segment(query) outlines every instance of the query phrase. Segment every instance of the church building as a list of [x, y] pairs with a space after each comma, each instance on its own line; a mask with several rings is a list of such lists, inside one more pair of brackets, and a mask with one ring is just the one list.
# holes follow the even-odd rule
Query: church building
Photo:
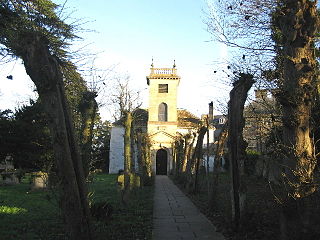
[[178, 123], [177, 112], [177, 98], [178, 88], [180, 81], [180, 76], [177, 75], [177, 70], [174, 63], [173, 68], [151, 68], [151, 72], [149, 76], [147, 76], [147, 83], [149, 86], [149, 106], [148, 111], [149, 115], [148, 124], [148, 134], [151, 140], [152, 145], [151, 150], [151, 157], [156, 174], [167, 174], [167, 172], [170, 167], [172, 152], [172, 144], [174, 143], [177, 132]]
[[[151, 149], [152, 171], [158, 175], [167, 175], [172, 168], [172, 148], [175, 141], [179, 136], [189, 133], [197, 131], [199, 125], [201, 120], [189, 112], [185, 110], [177, 108], [177, 100], [179, 83], [181, 78], [177, 73], [175, 62], [172, 68], [154, 68], [153, 63], [151, 65], [150, 74], [146, 77], [149, 88], [149, 106], [147, 112], [147, 116], [144, 123], [140, 123], [139, 128], [147, 132], [151, 141]], [[110, 152], [110, 162], [109, 173], [116, 173], [124, 167], [123, 146], [123, 139], [124, 129], [122, 125], [115, 122], [111, 131]], [[210, 142], [213, 142], [213, 134], [211, 134]]]

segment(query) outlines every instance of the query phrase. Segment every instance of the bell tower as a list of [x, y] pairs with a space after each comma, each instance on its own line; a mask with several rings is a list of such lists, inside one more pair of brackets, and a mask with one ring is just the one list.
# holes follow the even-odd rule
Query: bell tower
[[[151, 140], [151, 150], [153, 162], [153, 169], [158, 174], [166, 174], [171, 167], [171, 158], [172, 144], [175, 140], [178, 122], [177, 115], [177, 95], [180, 78], [177, 74], [175, 60], [172, 68], [154, 68], [153, 62], [152, 62], [149, 76], [147, 76], [147, 83], [149, 86], [148, 128], [148, 134]], [[166, 162], [165, 165], [158, 166], [158, 155], [163, 155], [165, 150], [167, 153], [167, 160], [161, 162]]]
[[177, 124], [177, 92], [180, 78], [177, 74], [176, 64], [175, 66], [175, 60], [172, 68], [154, 68], [153, 63], [151, 65], [151, 71], [147, 79], [147, 83], [149, 86], [149, 106], [148, 110], [149, 114], [148, 129], [148, 133], [152, 134], [159, 131], [164, 131], [175, 136], [176, 132]]

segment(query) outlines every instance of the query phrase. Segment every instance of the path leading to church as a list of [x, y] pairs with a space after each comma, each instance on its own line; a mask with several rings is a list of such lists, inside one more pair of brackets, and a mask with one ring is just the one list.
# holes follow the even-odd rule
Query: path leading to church
[[189, 240], [198, 239], [223, 240], [225, 239], [222, 234], [218, 233], [212, 224], [195, 206], [167, 176], [158, 175], [155, 179], [154, 211], [153, 216], [153, 240]]

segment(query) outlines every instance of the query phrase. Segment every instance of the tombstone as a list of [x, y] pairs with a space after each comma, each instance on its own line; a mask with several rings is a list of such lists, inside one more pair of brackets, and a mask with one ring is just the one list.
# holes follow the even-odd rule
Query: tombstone
[[[135, 174], [130, 173], [129, 175], [130, 179], [130, 185], [131, 189], [138, 188], [141, 186], [140, 180], [140, 176], [139, 176]], [[124, 189], [124, 173], [120, 173], [118, 176], [117, 180], [118, 188], [119, 186], [120, 190], [123, 190]]]
[[9, 156], [6, 156], [4, 161], [0, 161], [0, 172], [7, 172], [9, 170], [14, 170], [13, 162], [13, 158], [12, 157], [8, 155]]
[[6, 171], [11, 170], [15, 169], [14, 168], [13, 163], [13, 157], [9, 155], [7, 157], [6, 155], [5, 161]]
[[31, 189], [35, 190], [38, 189], [44, 189], [48, 187], [48, 173], [43, 172], [39, 171], [41, 172], [36, 172], [32, 173], [32, 182]]
[[262, 156], [258, 157], [258, 158], [255, 165], [255, 175], [259, 177], [262, 177], [263, 176], [264, 166], [264, 157], [266, 156]]
[[19, 183], [19, 179], [18, 178], [14, 172], [9, 172], [7, 173], [3, 173], [1, 174], [3, 182], [3, 184], [8, 185], [14, 185]]

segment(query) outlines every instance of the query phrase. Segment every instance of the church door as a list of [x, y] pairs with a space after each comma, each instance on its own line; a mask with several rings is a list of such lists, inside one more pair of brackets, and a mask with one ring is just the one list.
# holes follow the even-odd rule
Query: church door
[[159, 175], [167, 175], [167, 151], [163, 149], [159, 149], [156, 154], [156, 174]]

